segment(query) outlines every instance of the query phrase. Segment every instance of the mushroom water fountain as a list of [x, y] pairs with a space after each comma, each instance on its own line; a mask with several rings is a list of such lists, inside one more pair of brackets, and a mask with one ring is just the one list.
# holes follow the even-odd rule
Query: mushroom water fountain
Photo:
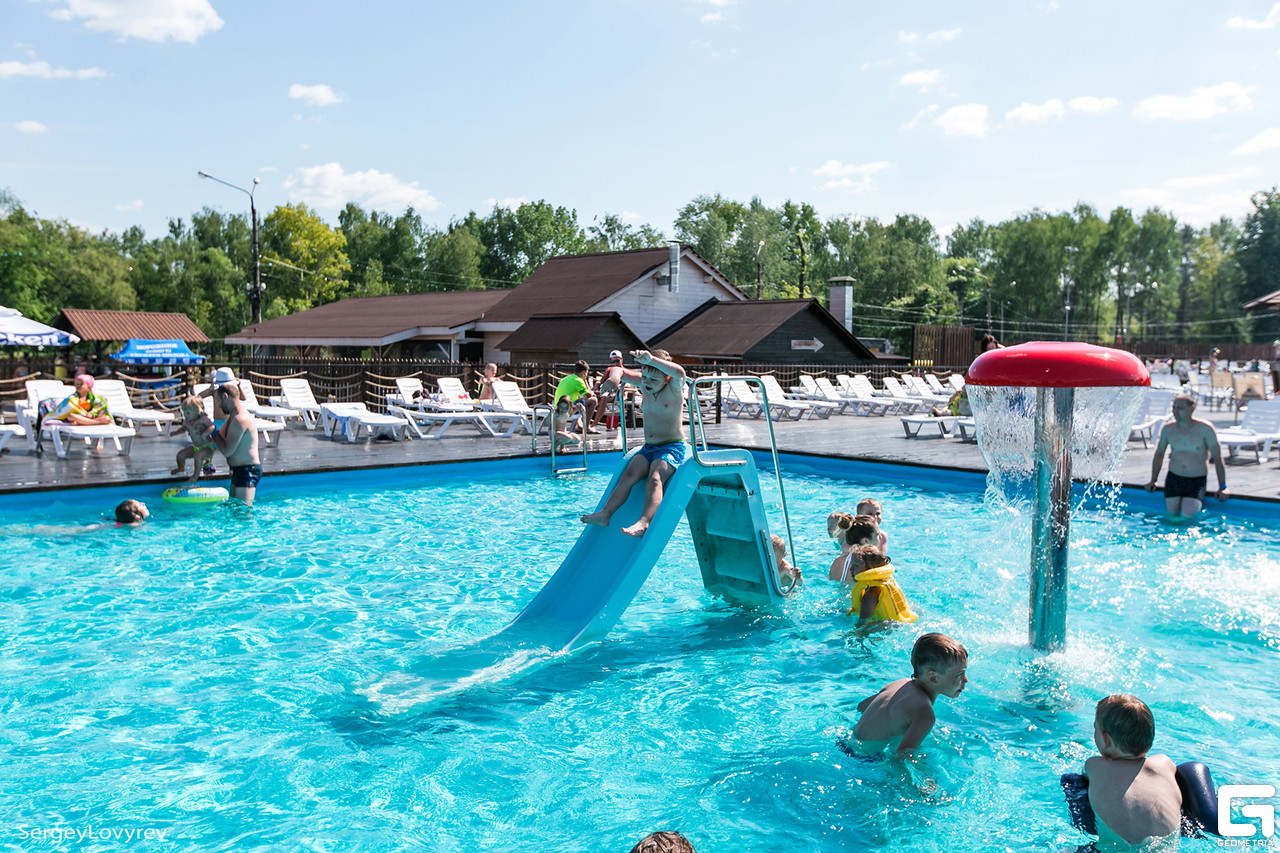
[[1069, 541], [1073, 477], [1088, 481], [1110, 480], [1127, 442], [1132, 424], [1151, 382], [1142, 361], [1128, 352], [1082, 343], [1035, 342], [984, 352], [971, 364], [966, 382], [976, 423], [980, 449], [989, 469], [988, 486], [1010, 502], [1026, 499], [1033, 510], [1030, 581], [1030, 643], [1039, 650], [1056, 650], [1065, 644]]

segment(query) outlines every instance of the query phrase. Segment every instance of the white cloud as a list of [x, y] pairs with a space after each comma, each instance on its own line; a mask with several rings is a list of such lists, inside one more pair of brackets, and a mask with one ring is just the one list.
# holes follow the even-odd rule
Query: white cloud
[[863, 164], [848, 164], [832, 159], [813, 171], [813, 175], [830, 178], [820, 186], [821, 190], [837, 189], [863, 193], [873, 188], [872, 178], [876, 174], [892, 166], [889, 161], [879, 161]]
[[962, 30], [958, 28], [949, 30], [940, 30], [929, 33], [926, 39], [932, 41], [949, 41], [953, 40], [961, 34]]
[[135, 38], [157, 42], [172, 40], [193, 43], [205, 34], [219, 30], [224, 22], [206, 0], [58, 0], [66, 5], [50, 13], [51, 17], [60, 20], [85, 19], [85, 28], [94, 31], [117, 33], [122, 39]]
[[1252, 106], [1251, 94], [1256, 87], [1227, 82], [1212, 86], [1195, 88], [1189, 96], [1160, 95], [1143, 100], [1136, 105], [1133, 112], [1139, 117], [1149, 119], [1202, 120], [1233, 109], [1242, 110]]
[[919, 33], [913, 32], [900, 31], [898, 34], [898, 41], [905, 43], [911, 43], [916, 41], [920, 38]]
[[724, 7], [732, 5], [737, 1], [735, 0], [694, 0], [694, 2], [719, 7]]
[[1111, 97], [1081, 96], [1072, 99], [1067, 102], [1068, 108], [1074, 112], [1093, 114], [1108, 112], [1119, 106], [1119, 100]]
[[1257, 168], [1252, 166], [1232, 173], [1224, 173], [1167, 179], [1161, 184], [1176, 189], [1182, 189], [1218, 186], [1253, 177], [1257, 173]]
[[1280, 127], [1267, 129], [1234, 149], [1233, 154], [1255, 154], [1280, 149]]
[[47, 131], [48, 127], [39, 121], [31, 120], [25, 120], [16, 123], [15, 127], [19, 132], [30, 134], [43, 133]]
[[1233, 189], [1229, 191], [1206, 191], [1195, 188], [1174, 189], [1167, 186], [1148, 188], [1134, 188], [1117, 193], [1114, 203], [1137, 209], [1159, 208], [1172, 214], [1180, 221], [1198, 227], [1216, 222], [1222, 217], [1242, 218], [1250, 212], [1250, 193]]
[[700, 23], [705, 24], [720, 23], [726, 20], [725, 14], [719, 12], [706, 13], [698, 19]]
[[144, 205], [143, 201], [140, 198], [125, 204], [115, 206], [117, 211], [134, 211], [142, 209]]
[[939, 105], [935, 103], [919, 111], [913, 118], [903, 125], [904, 128], [909, 130], [914, 128], [934, 114], [940, 109]]
[[302, 99], [312, 106], [326, 106], [341, 103], [344, 99], [335, 93], [330, 86], [323, 84], [310, 85], [292, 84], [288, 92], [290, 98]]
[[1225, 25], [1229, 28], [1258, 29], [1270, 29], [1280, 23], [1280, 3], [1276, 3], [1270, 10], [1265, 18], [1259, 21], [1237, 16], [1228, 19]]
[[47, 62], [41, 61], [31, 62], [11, 61], [0, 62], [0, 79], [14, 77], [33, 77], [45, 79], [88, 79], [106, 77], [106, 72], [99, 68], [94, 67], [85, 69], [73, 70], [62, 68], [54, 68]]
[[330, 163], [300, 169], [298, 175], [286, 178], [281, 185], [289, 192], [291, 200], [304, 202], [321, 208], [336, 209], [352, 201], [380, 210], [397, 211], [410, 205], [420, 210], [431, 210], [440, 206], [439, 201], [415, 182], [402, 182], [394, 176], [374, 169], [347, 174], [339, 163]]
[[943, 112], [934, 122], [943, 129], [947, 135], [956, 136], [971, 136], [980, 137], [985, 136], [988, 130], [989, 106], [982, 104], [971, 103], [952, 107]]
[[521, 206], [530, 202], [528, 197], [520, 196], [522, 197], [510, 197], [502, 199], [491, 198], [484, 200], [484, 206], [488, 208], [501, 208], [509, 210], [516, 210]]
[[920, 87], [922, 91], [936, 85], [941, 81], [942, 75], [939, 70], [923, 70], [908, 73], [902, 76], [898, 81], [898, 85], [916, 86]]
[[1005, 115], [1005, 124], [1012, 126], [1035, 123], [1042, 123], [1065, 116], [1066, 109], [1062, 101], [1058, 99], [1051, 99], [1039, 105], [1024, 102], [1020, 106], [1009, 111]]

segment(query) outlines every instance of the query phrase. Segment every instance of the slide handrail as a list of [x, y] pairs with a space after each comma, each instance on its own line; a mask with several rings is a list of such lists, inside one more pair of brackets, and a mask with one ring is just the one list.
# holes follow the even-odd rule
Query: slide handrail
[[[764, 383], [758, 377], [749, 375], [722, 375], [714, 374], [685, 380], [690, 412], [689, 423], [691, 445], [695, 462], [706, 467], [718, 467], [741, 464], [735, 461], [703, 462], [700, 457], [700, 445], [703, 452], [707, 449], [702, 409], [697, 390], [700, 384], [717, 385], [733, 381], [745, 381], [758, 387], [769, 432], [769, 442], [773, 468], [777, 482], [786, 531], [787, 548], [793, 565], [797, 565], [791, 528], [773, 423], [770, 413], [768, 396]], [[791, 594], [797, 582], [793, 581], [786, 594]]]

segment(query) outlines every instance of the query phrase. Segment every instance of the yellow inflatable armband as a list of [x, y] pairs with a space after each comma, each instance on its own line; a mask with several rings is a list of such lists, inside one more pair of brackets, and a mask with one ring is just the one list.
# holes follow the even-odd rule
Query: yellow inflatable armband
[[855, 584], [851, 592], [851, 608], [847, 615], [855, 615], [859, 613], [863, 596], [870, 588], [880, 588], [879, 600], [872, 615], [875, 619], [908, 623], [915, 622], [919, 617], [911, 609], [901, 588], [893, 578], [894, 570], [890, 565], [863, 571], [854, 576]]

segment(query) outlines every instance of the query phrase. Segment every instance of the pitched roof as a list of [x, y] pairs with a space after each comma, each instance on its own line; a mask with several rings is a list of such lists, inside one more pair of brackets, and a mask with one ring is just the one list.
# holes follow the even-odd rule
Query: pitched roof
[[56, 328], [72, 331], [82, 339], [88, 341], [125, 341], [132, 339], [160, 340], [165, 339], [183, 340], [189, 343], [206, 343], [210, 340], [186, 314], [178, 313], [125, 311], [63, 308], [53, 324]]
[[[636, 250], [553, 257], [534, 271], [483, 319], [489, 322], [521, 322], [537, 314], [585, 312], [668, 262], [669, 251], [666, 247]], [[693, 250], [687, 245], [680, 250], [708, 268], [713, 269]]]
[[844, 338], [850, 349], [869, 360], [875, 358], [857, 339], [813, 299], [788, 299], [784, 300], [754, 300], [742, 302], [728, 302], [710, 301], [653, 338], [651, 345], [663, 348], [673, 353], [725, 358], [742, 357], [785, 323], [802, 312], [813, 311], [832, 328], [833, 333]]
[[515, 331], [505, 337], [498, 348], [507, 351], [547, 352], [572, 351], [580, 349], [583, 344], [604, 325], [614, 321], [628, 332], [639, 344], [644, 342], [629, 329], [616, 312], [540, 315], [532, 317]]
[[1242, 307], [1246, 312], [1267, 308], [1280, 308], [1280, 290], [1277, 290], [1245, 303]]
[[450, 291], [349, 298], [250, 326], [226, 338], [226, 343], [255, 344], [361, 346], [380, 346], [426, 334], [443, 334], [473, 322], [509, 293], [505, 290]]

